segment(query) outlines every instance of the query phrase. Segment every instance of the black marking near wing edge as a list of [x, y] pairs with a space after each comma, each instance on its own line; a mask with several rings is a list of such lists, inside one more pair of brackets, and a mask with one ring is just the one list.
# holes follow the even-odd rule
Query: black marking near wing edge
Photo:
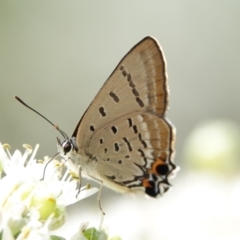
[[137, 88], [133, 88], [132, 91], [133, 94], [138, 97], [139, 96], [139, 92], [135, 89]]
[[141, 133], [140, 134], [139, 132], [138, 137], [144, 148], [147, 148], [147, 144], [146, 143], [142, 138]]
[[138, 149], [139, 154], [140, 153], [144, 160], [146, 166], [147, 162], [147, 159], [143, 150], [142, 149]]
[[132, 147], [130, 143], [127, 139], [127, 138], [124, 137], [123, 139], [124, 141], [127, 145], [129, 151], [132, 151]]
[[123, 68], [122, 73], [124, 77], [128, 75], [127, 74], [126, 69], [125, 71]]
[[132, 89], [132, 94], [136, 97], [135, 99], [138, 104], [140, 107], [144, 107], [144, 103], [140, 97], [139, 98], [139, 93], [136, 89], [135, 86], [136, 88], [136, 86], [133, 81], [130, 73], [126, 73], [128, 72], [124, 69], [124, 66], [121, 66], [120, 69], [121, 70], [124, 77], [128, 76], [127, 77], [127, 80], [129, 84], [129, 85]]
[[140, 107], [144, 107], [144, 104], [142, 100], [138, 97], [136, 97], [136, 100]]
[[131, 82], [130, 80], [129, 85], [131, 88], [135, 88], [136, 85], [135, 85], [132, 80]]
[[130, 82], [132, 81], [131, 76], [131, 74], [128, 74], [127, 77], [127, 81]]

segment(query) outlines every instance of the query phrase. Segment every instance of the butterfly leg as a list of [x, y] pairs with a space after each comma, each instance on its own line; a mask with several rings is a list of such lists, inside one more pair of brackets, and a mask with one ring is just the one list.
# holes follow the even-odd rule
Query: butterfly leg
[[53, 161], [55, 157], [57, 157], [59, 154], [59, 152], [57, 153], [52, 157], [51, 157], [45, 166], [43, 172], [43, 177], [39, 180], [42, 181], [44, 180], [47, 167], [49, 164], [49, 163]]
[[102, 208], [100, 199], [102, 191], [103, 185], [103, 181], [90, 175], [91, 174], [88, 174], [89, 176], [98, 182], [99, 182], [100, 186], [99, 191], [97, 196], [97, 200], [98, 202], [99, 208], [102, 214], [100, 223], [99, 228], [100, 229], [101, 229], [103, 222], [105, 213]]
[[77, 197], [80, 193], [81, 189], [81, 182], [82, 184], [81, 174], [82, 170], [80, 165], [79, 168], [79, 186], [77, 194], [76, 195], [76, 199]]

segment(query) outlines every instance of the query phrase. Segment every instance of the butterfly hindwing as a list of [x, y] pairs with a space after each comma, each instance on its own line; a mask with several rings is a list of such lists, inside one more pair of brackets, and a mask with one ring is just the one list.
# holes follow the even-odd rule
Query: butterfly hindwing
[[172, 127], [164, 118], [160, 118], [150, 113], [133, 113], [122, 117], [114, 121], [102, 128], [98, 129], [89, 142], [88, 154], [92, 156], [96, 161], [95, 170], [98, 174], [98, 178], [103, 180], [110, 180], [116, 184], [119, 191], [129, 191], [137, 189], [144, 189], [147, 183], [153, 181], [154, 187], [153, 194], [157, 195], [162, 193], [160, 187], [160, 183], [167, 187], [168, 183], [168, 177], [175, 168], [175, 166], [172, 161], [173, 148], [173, 144], [175, 137], [175, 133]]

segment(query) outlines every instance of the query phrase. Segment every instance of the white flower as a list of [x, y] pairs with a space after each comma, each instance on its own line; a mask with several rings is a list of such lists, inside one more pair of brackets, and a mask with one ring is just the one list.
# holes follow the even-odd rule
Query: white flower
[[[82, 188], [77, 197], [78, 189], [77, 187], [78, 183], [68, 172], [63, 170], [62, 163], [54, 159], [49, 163], [45, 169], [46, 163], [50, 160], [46, 157], [44, 161], [36, 161], [35, 158], [39, 145], [36, 146], [34, 150], [28, 145], [23, 145], [26, 149], [23, 155], [18, 149], [11, 155], [9, 145], [4, 145], [0, 144], [0, 202], [0, 234], [2, 234], [2, 240], [8, 240], [15, 239], [19, 240], [28, 239], [49, 239], [49, 228], [54, 229], [58, 228], [65, 222], [65, 207], [91, 195], [99, 190], [95, 188], [84, 190]], [[44, 174], [44, 180], [41, 180]]]

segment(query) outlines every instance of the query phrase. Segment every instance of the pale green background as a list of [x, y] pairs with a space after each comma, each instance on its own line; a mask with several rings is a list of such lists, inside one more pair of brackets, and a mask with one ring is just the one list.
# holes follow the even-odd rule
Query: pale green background
[[[118, 62], [131, 47], [147, 35], [151, 35], [158, 39], [164, 50], [168, 65], [169, 84], [171, 93], [169, 117], [177, 128], [177, 153], [175, 161], [183, 167], [182, 174], [184, 176], [184, 162], [182, 150], [186, 137], [199, 122], [214, 118], [226, 118], [239, 123], [240, 113], [240, 0], [210, 0], [194, 1], [190, 0], [120, 1], [56, 1], [34, 1], [0, 0], [0, 141], [10, 143], [13, 149], [20, 148], [23, 143], [35, 144], [40, 143], [39, 159], [45, 155], [52, 156], [56, 151], [56, 136], [60, 135], [45, 121], [13, 99], [13, 95], [17, 95], [61, 127], [67, 134], [71, 135], [79, 119]], [[183, 230], [178, 239], [197, 239], [198, 232], [204, 232], [196, 222], [196, 230], [191, 235], [187, 226], [189, 219], [171, 212], [167, 213], [173, 219], [178, 217], [179, 221], [166, 221], [162, 211], [158, 212], [158, 206], [164, 209], [165, 202], [173, 202], [175, 198], [174, 190], [181, 195], [179, 183], [175, 180], [175, 188], [162, 199], [143, 204], [133, 211], [136, 202], [118, 194], [113, 194], [109, 189], [103, 198], [103, 205], [107, 213], [106, 224], [112, 229], [117, 226], [116, 231], [126, 239], [135, 239], [149, 239], [152, 233], [156, 240], [161, 234], [170, 240], [164, 223], [173, 228], [168, 232]], [[156, 219], [146, 214], [149, 205], [156, 207], [150, 210], [157, 215]], [[121, 208], [121, 214], [108, 209], [107, 205]], [[223, 239], [218, 233], [220, 226], [210, 239]], [[79, 222], [93, 219], [91, 215], [82, 218], [79, 212]], [[98, 212], [93, 196], [91, 200], [96, 216]], [[151, 227], [151, 220], [159, 224], [159, 228]], [[178, 208], [186, 208], [179, 202], [174, 202]], [[137, 220], [147, 218], [138, 226]], [[77, 208], [87, 212], [87, 207]], [[207, 231], [203, 239], [211, 235]], [[227, 236], [235, 234], [233, 229]], [[75, 230], [79, 224], [75, 221]]]

